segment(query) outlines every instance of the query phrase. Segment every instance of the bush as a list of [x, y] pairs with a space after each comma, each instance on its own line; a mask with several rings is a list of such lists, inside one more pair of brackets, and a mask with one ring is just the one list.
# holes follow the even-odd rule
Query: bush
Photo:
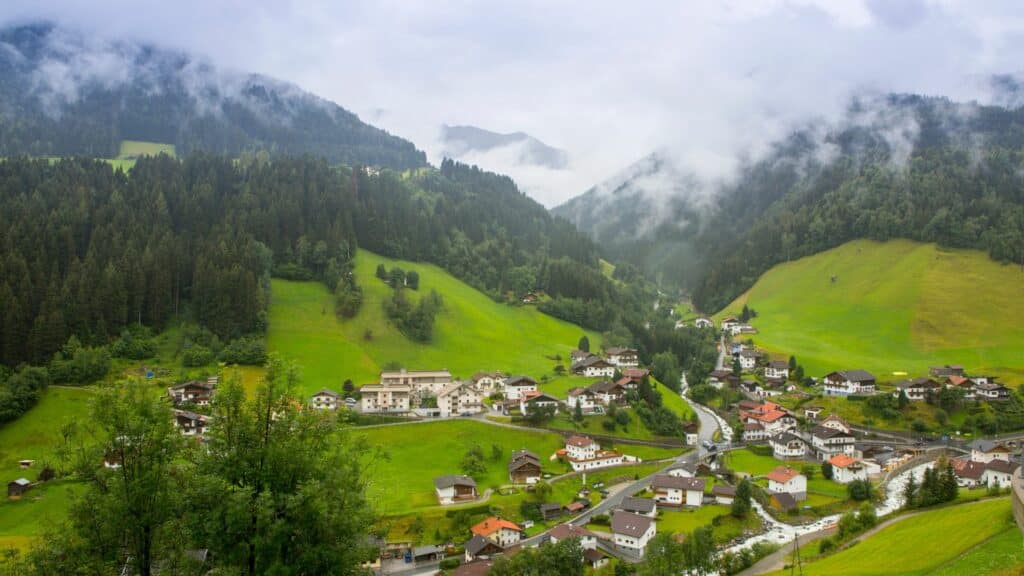
[[820, 554], [826, 554], [830, 552], [835, 549], [836, 545], [835, 541], [831, 538], [825, 537], [827, 538], [823, 538], [819, 541], [818, 548]]
[[62, 350], [55, 354], [49, 365], [49, 378], [56, 382], [76, 384], [85, 384], [94, 382], [106, 376], [110, 365], [110, 355], [105, 347], [89, 348], [83, 347], [75, 336], [72, 336]]
[[110, 350], [113, 357], [137, 360], [149, 358], [155, 355], [156, 349], [155, 345], [151, 339], [149, 331], [147, 328], [139, 326], [124, 330], [119, 338], [111, 345]]
[[450, 557], [446, 558], [439, 563], [439, 568], [443, 570], [448, 570], [456, 568], [461, 564], [461, 560], [457, 557]]
[[183, 352], [182, 357], [182, 364], [187, 367], [198, 367], [207, 365], [213, 362], [214, 358], [213, 352], [208, 348], [201, 345], [192, 345]]
[[255, 336], [247, 336], [236, 339], [223, 348], [219, 356], [220, 361], [230, 364], [249, 365], [261, 365], [265, 363], [267, 357], [265, 344], [262, 338]]

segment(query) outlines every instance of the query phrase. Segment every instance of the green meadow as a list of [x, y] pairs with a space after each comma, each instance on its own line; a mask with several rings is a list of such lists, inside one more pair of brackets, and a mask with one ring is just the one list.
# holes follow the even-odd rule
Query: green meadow
[[[959, 574], [990, 574], [983, 566], [1007, 564], [1001, 555], [1011, 546], [1004, 539], [1007, 532], [1013, 530], [1018, 557], [1021, 549], [1021, 538], [1011, 517], [1009, 499], [1001, 499], [932, 510], [899, 521], [847, 549], [818, 560], [803, 563], [803, 573], [808, 576], [821, 575], [835, 576], [854, 575], [892, 576], [901, 575], [912, 576], [940, 573], [953, 573], [947, 569], [955, 567]], [[788, 569], [777, 575], [789, 574]]]
[[[368, 471], [371, 479], [370, 496], [382, 515], [398, 515], [437, 505], [432, 478], [448, 474], [461, 474], [461, 463], [467, 451], [475, 445], [479, 445], [485, 455], [487, 473], [477, 479], [479, 492], [509, 484], [507, 464], [513, 450], [529, 449], [541, 458], [544, 472], [558, 475], [571, 471], [566, 464], [548, 459], [553, 453], [564, 447], [564, 436], [551, 432], [510, 429], [467, 419], [360, 429], [355, 429], [354, 433], [365, 437], [370, 444], [380, 448], [387, 458], [374, 458]], [[623, 452], [648, 460], [673, 456], [681, 451], [645, 446], [624, 445], [619, 447]], [[492, 448], [495, 444], [501, 448], [501, 458], [492, 458]]]
[[155, 156], [162, 153], [172, 156], [176, 155], [175, 145], [154, 142], [123, 140], [120, 145], [119, 154], [115, 158], [106, 160], [115, 168], [120, 168], [127, 171], [133, 167], [137, 159], [142, 156]]
[[[45, 392], [37, 405], [19, 419], [0, 428], [0, 469], [4, 483], [22, 477], [34, 481], [45, 464], [56, 467], [55, 451], [61, 440], [61, 431], [64, 424], [74, 421], [81, 422], [87, 419], [93, 394], [89, 389], [51, 387]], [[0, 549], [8, 547], [23, 548], [47, 526], [65, 519], [76, 484], [68, 481], [56, 480], [34, 488], [20, 500], [0, 500]], [[35, 460], [35, 464], [25, 471], [20, 468], [18, 462], [26, 459]]]
[[1024, 378], [1024, 301], [1021, 290], [1024, 272], [1019, 265], [997, 264], [980, 251], [948, 249], [904, 240], [884, 242], [857, 240], [819, 254], [776, 266], [761, 277], [753, 287], [716, 315], [717, 319], [737, 314], [746, 303], [759, 314], [751, 322], [760, 333], [752, 338], [758, 346], [784, 356], [794, 353], [809, 375], [821, 376], [835, 369], [867, 368], [883, 381], [901, 378], [893, 373], [926, 374], [928, 366], [960, 363], [973, 373], [991, 373], [1009, 379]]
[[[585, 332], [577, 326], [548, 316], [529, 306], [514, 306], [498, 303], [434, 265], [392, 260], [361, 250], [356, 258], [356, 275], [365, 295], [362, 306], [355, 319], [339, 320], [334, 313], [333, 297], [321, 283], [273, 280], [268, 349], [281, 353], [297, 362], [303, 369], [303, 387], [311, 392], [323, 387], [339, 390], [347, 378], [359, 385], [377, 381], [380, 372], [387, 364], [395, 364], [411, 369], [448, 369], [457, 377], [468, 378], [478, 371], [499, 371], [525, 374], [537, 378], [552, 371], [559, 362], [551, 358], [560, 355], [562, 364], [569, 364], [568, 355]], [[418, 291], [407, 290], [412, 300], [432, 289], [441, 294], [445, 305], [436, 319], [433, 340], [427, 344], [412, 342], [387, 321], [382, 305], [392, 290], [374, 275], [379, 263], [419, 272], [420, 286]], [[586, 331], [593, 346], [599, 346], [600, 339], [596, 333]]]

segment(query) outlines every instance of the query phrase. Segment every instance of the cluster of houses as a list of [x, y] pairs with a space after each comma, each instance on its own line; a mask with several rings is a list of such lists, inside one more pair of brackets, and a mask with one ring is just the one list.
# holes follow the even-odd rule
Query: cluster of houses
[[[216, 391], [219, 381], [219, 376], [211, 376], [205, 381], [194, 380], [168, 387], [167, 392], [168, 397], [175, 409], [173, 411], [175, 425], [182, 435], [200, 439], [204, 438], [210, 424], [210, 417], [190, 409], [196, 407], [204, 407], [209, 405]], [[113, 467], [111, 463], [105, 462], [109, 467]]]
[[626, 395], [628, 391], [635, 390], [641, 381], [650, 374], [649, 370], [640, 368], [626, 368], [621, 371], [621, 377], [617, 380], [602, 380], [585, 387], [576, 387], [569, 390], [565, 403], [569, 409], [574, 410], [578, 404], [583, 414], [603, 413], [610, 404], [622, 405], [626, 404]]
[[978, 439], [967, 446], [971, 450], [969, 455], [964, 457], [950, 459], [960, 485], [968, 487], [993, 487], [998, 488], [1010, 486], [1016, 465], [1012, 463], [1013, 448], [1006, 443], [982, 439]]
[[[464, 563], [451, 572], [451, 576], [475, 576], [487, 574], [493, 564], [494, 559], [499, 556], [513, 556], [523, 548], [521, 542], [526, 534], [524, 528], [513, 522], [499, 517], [489, 517], [471, 527], [471, 537], [464, 545]], [[567, 523], [554, 526], [548, 533], [548, 541], [554, 545], [563, 540], [577, 538], [583, 551], [583, 565], [593, 569], [600, 569], [609, 563], [609, 557], [599, 549], [597, 536], [587, 529]]]
[[599, 377], [612, 378], [617, 370], [623, 370], [629, 368], [635, 368], [639, 366], [639, 355], [636, 349], [621, 347], [611, 347], [606, 349], [603, 357], [586, 351], [576, 350], [570, 353], [571, 363], [571, 372], [575, 374], [590, 377]]

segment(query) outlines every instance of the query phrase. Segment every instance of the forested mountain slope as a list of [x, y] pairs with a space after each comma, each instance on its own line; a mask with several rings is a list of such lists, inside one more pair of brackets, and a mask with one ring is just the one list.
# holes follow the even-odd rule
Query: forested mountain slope
[[0, 155], [114, 157], [122, 140], [137, 140], [173, 144], [181, 155], [198, 150], [236, 156], [245, 151], [264, 151], [274, 154], [322, 156], [333, 162], [386, 166], [398, 169], [426, 166], [425, 155], [411, 143], [365, 123], [349, 111], [287, 83], [257, 75], [220, 70], [208, 62], [180, 53], [128, 41], [108, 42], [44, 23], [0, 29]]
[[134, 322], [160, 328], [174, 315], [186, 313], [225, 340], [265, 329], [269, 276], [321, 280], [332, 289], [348, 276], [357, 246], [391, 257], [434, 262], [498, 300], [540, 288], [556, 300], [580, 301], [598, 310], [614, 310], [614, 285], [600, 273], [594, 245], [566, 222], [551, 217], [541, 206], [518, 191], [509, 179], [451, 162], [403, 176], [387, 170], [374, 174], [307, 158], [239, 161], [217, 156], [193, 155], [181, 161], [165, 156], [140, 159], [129, 176], [102, 162], [82, 159], [55, 162], [23, 159], [0, 161], [0, 360], [11, 367], [23, 361], [43, 363], [74, 334], [85, 344], [104, 344]]
[[[890, 95], [853, 100], [841, 121], [812, 123], [776, 144], [766, 156], [743, 167], [731, 183], [695, 198], [686, 173], [674, 178], [680, 184], [667, 187], [667, 194], [647, 194], [649, 211], [640, 215], [626, 210], [603, 210], [600, 218], [583, 218], [582, 207], [602, 201], [593, 194], [556, 211], [577, 222], [615, 256], [630, 259], [650, 275], [693, 293], [695, 303], [703, 310], [717, 311], [750, 286], [772, 265], [816, 253], [857, 238], [877, 239], [906, 238], [952, 247], [982, 249], [995, 260], [1021, 263], [1024, 258], [1024, 108], [952, 102], [946, 99], [911, 95]], [[611, 190], [646, 189], [642, 174]], [[600, 230], [633, 231], [605, 239]], [[998, 89], [1009, 92], [1016, 84], [998, 81]], [[664, 188], [664, 177], [652, 180]], [[1019, 98], [1006, 97], [1005, 102], [1020, 102]]]

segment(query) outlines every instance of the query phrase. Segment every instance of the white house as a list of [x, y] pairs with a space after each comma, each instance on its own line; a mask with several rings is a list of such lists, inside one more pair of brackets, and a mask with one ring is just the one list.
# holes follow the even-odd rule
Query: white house
[[407, 386], [420, 396], [435, 396], [446, 386], [452, 382], [452, 374], [447, 370], [419, 371], [408, 371], [404, 369], [396, 371], [383, 371], [380, 375], [380, 385], [386, 385]]
[[865, 465], [861, 461], [846, 454], [837, 454], [828, 460], [832, 467], [833, 481], [842, 484], [847, 484], [856, 480], [866, 480], [868, 477], [868, 471]]
[[181, 434], [187, 436], [195, 436], [202, 437], [206, 432], [209, 422], [209, 417], [205, 415], [183, 410], [174, 410], [175, 422], [176, 427], [180, 430]]
[[716, 504], [727, 505], [731, 505], [736, 495], [736, 487], [721, 484], [717, 484], [712, 487], [712, 495], [714, 496]]
[[490, 517], [470, 528], [471, 532], [476, 535], [486, 538], [503, 548], [517, 544], [521, 539], [523, 531], [519, 526], [514, 523], [507, 520], [494, 517]]
[[739, 327], [743, 324], [739, 320], [733, 317], [729, 317], [722, 320], [721, 325], [721, 329], [734, 335], [738, 333]]
[[554, 527], [548, 532], [551, 544], [557, 544], [559, 541], [572, 538], [578, 538], [581, 546], [584, 550], [592, 550], [597, 548], [597, 538], [595, 534], [586, 529], [572, 524], [564, 523]]
[[573, 435], [566, 439], [565, 454], [570, 465], [574, 471], [588, 470], [610, 466], [618, 465], [623, 463], [637, 461], [635, 457], [625, 455], [613, 450], [601, 450], [599, 444], [589, 437], [578, 435]]
[[765, 368], [764, 374], [766, 378], [778, 378], [784, 380], [789, 378], [789, 366], [787, 362], [782, 360], [775, 360], [768, 363], [768, 364]]
[[572, 365], [572, 371], [573, 373], [587, 377], [602, 377], [611, 378], [615, 375], [616, 366], [605, 360], [597, 356], [590, 356]]
[[656, 534], [656, 526], [652, 518], [619, 510], [614, 513], [611, 522], [611, 529], [616, 547], [624, 550], [636, 556], [643, 557], [647, 545]]
[[315, 409], [336, 411], [342, 401], [339, 395], [331, 390], [325, 388], [311, 396], [311, 406]]
[[654, 493], [654, 500], [658, 503], [677, 506], [685, 505], [695, 507], [701, 506], [705, 484], [705, 480], [701, 478], [672, 476], [667, 474], [657, 474], [652, 481], [651, 488]]
[[505, 396], [507, 400], [519, 400], [526, 392], [537, 392], [537, 382], [531, 378], [524, 376], [512, 376], [505, 380], [504, 384]]
[[992, 487], [1007, 487], [1011, 486], [1013, 475], [1014, 465], [1008, 462], [1001, 460], [993, 460], [985, 465], [985, 469], [981, 480], [984, 485]]
[[991, 381], [987, 382], [979, 383], [974, 386], [974, 391], [977, 398], [988, 400], [1005, 400], [1009, 398], [1010, 390], [1004, 386]]
[[199, 406], [208, 406], [216, 388], [216, 382], [212, 378], [206, 382], [196, 381], [190, 381], [167, 388], [168, 395], [175, 406], [187, 403]]
[[876, 392], [876, 380], [872, 374], [864, 370], [833, 371], [824, 378], [823, 391], [825, 395], [837, 396], [856, 395], [870, 395]]
[[475, 481], [470, 477], [462, 475], [446, 475], [434, 479], [436, 497], [441, 505], [456, 503], [458, 501], [470, 501], [477, 499], [477, 486]]
[[639, 361], [638, 352], [636, 349], [620, 347], [611, 347], [605, 350], [607, 361], [613, 365], [619, 368], [635, 367], [639, 366]]
[[477, 372], [471, 379], [474, 386], [486, 394], [488, 394], [499, 391], [503, 388], [503, 384], [504, 380], [502, 376], [499, 372]]
[[910, 380], [906, 380], [896, 383], [896, 389], [893, 393], [894, 397], [898, 398], [901, 392], [911, 401], [923, 401], [927, 399], [929, 395], [936, 394], [941, 390], [942, 386], [938, 383], [930, 378], [921, 377]]
[[594, 440], [588, 436], [572, 435], [566, 439], [565, 449], [566, 455], [569, 459], [582, 460], [592, 459], [601, 446]]
[[760, 353], [755, 350], [749, 349], [745, 349], [739, 352], [739, 361], [742, 369], [748, 371], [753, 370], [756, 368]]
[[791, 468], [779, 466], [765, 476], [769, 481], [769, 492], [781, 492], [790, 494], [795, 500], [800, 501], [806, 499], [807, 485], [807, 478], [797, 471]]
[[411, 387], [407, 385], [393, 384], [367, 384], [360, 388], [361, 399], [360, 404], [360, 410], [364, 413], [404, 413], [410, 410]]
[[802, 459], [806, 456], [807, 450], [807, 444], [801, 437], [789, 432], [783, 432], [771, 437], [769, 441], [773, 451], [773, 456], [777, 459], [781, 460]]
[[616, 403], [620, 404], [625, 402], [627, 387], [623, 384], [606, 380], [601, 380], [590, 385], [587, 389], [595, 394], [597, 401], [606, 406], [612, 403]]
[[996, 486], [1003, 487], [1010, 486], [1015, 465], [1005, 460], [995, 459], [985, 462], [961, 459], [953, 459], [952, 463], [960, 485], [967, 486]]
[[453, 382], [441, 390], [437, 396], [437, 406], [442, 417], [446, 417], [464, 414], [474, 414], [483, 411], [483, 392], [467, 382]]
[[838, 454], [844, 454], [848, 456], [853, 456], [856, 450], [855, 443], [855, 438], [852, 433], [846, 432], [831, 426], [827, 426], [823, 424], [812, 429], [811, 435], [812, 439], [811, 444], [816, 454], [819, 461], [825, 461]]
[[994, 460], [1001, 460], [1009, 462], [1013, 451], [1005, 444], [985, 439], [980, 439], [972, 442], [967, 446], [971, 449], [970, 459], [975, 462], [988, 463]]
[[698, 328], [713, 328], [714, 324], [713, 321], [705, 317], [699, 317], [694, 321], [694, 325]]
[[821, 422], [821, 426], [841, 431], [848, 434], [852, 434], [852, 429], [846, 421], [836, 414], [830, 414]]
[[556, 414], [557, 413], [560, 402], [557, 398], [546, 393], [534, 391], [526, 393], [520, 396], [520, 412], [525, 415], [529, 413], [529, 410], [544, 407], [553, 407]]
[[587, 414], [593, 413], [597, 410], [597, 406], [605, 404], [599, 400], [597, 394], [589, 388], [576, 387], [569, 390], [567, 395], [566, 404], [570, 410], [574, 410], [578, 404], [582, 413]]

